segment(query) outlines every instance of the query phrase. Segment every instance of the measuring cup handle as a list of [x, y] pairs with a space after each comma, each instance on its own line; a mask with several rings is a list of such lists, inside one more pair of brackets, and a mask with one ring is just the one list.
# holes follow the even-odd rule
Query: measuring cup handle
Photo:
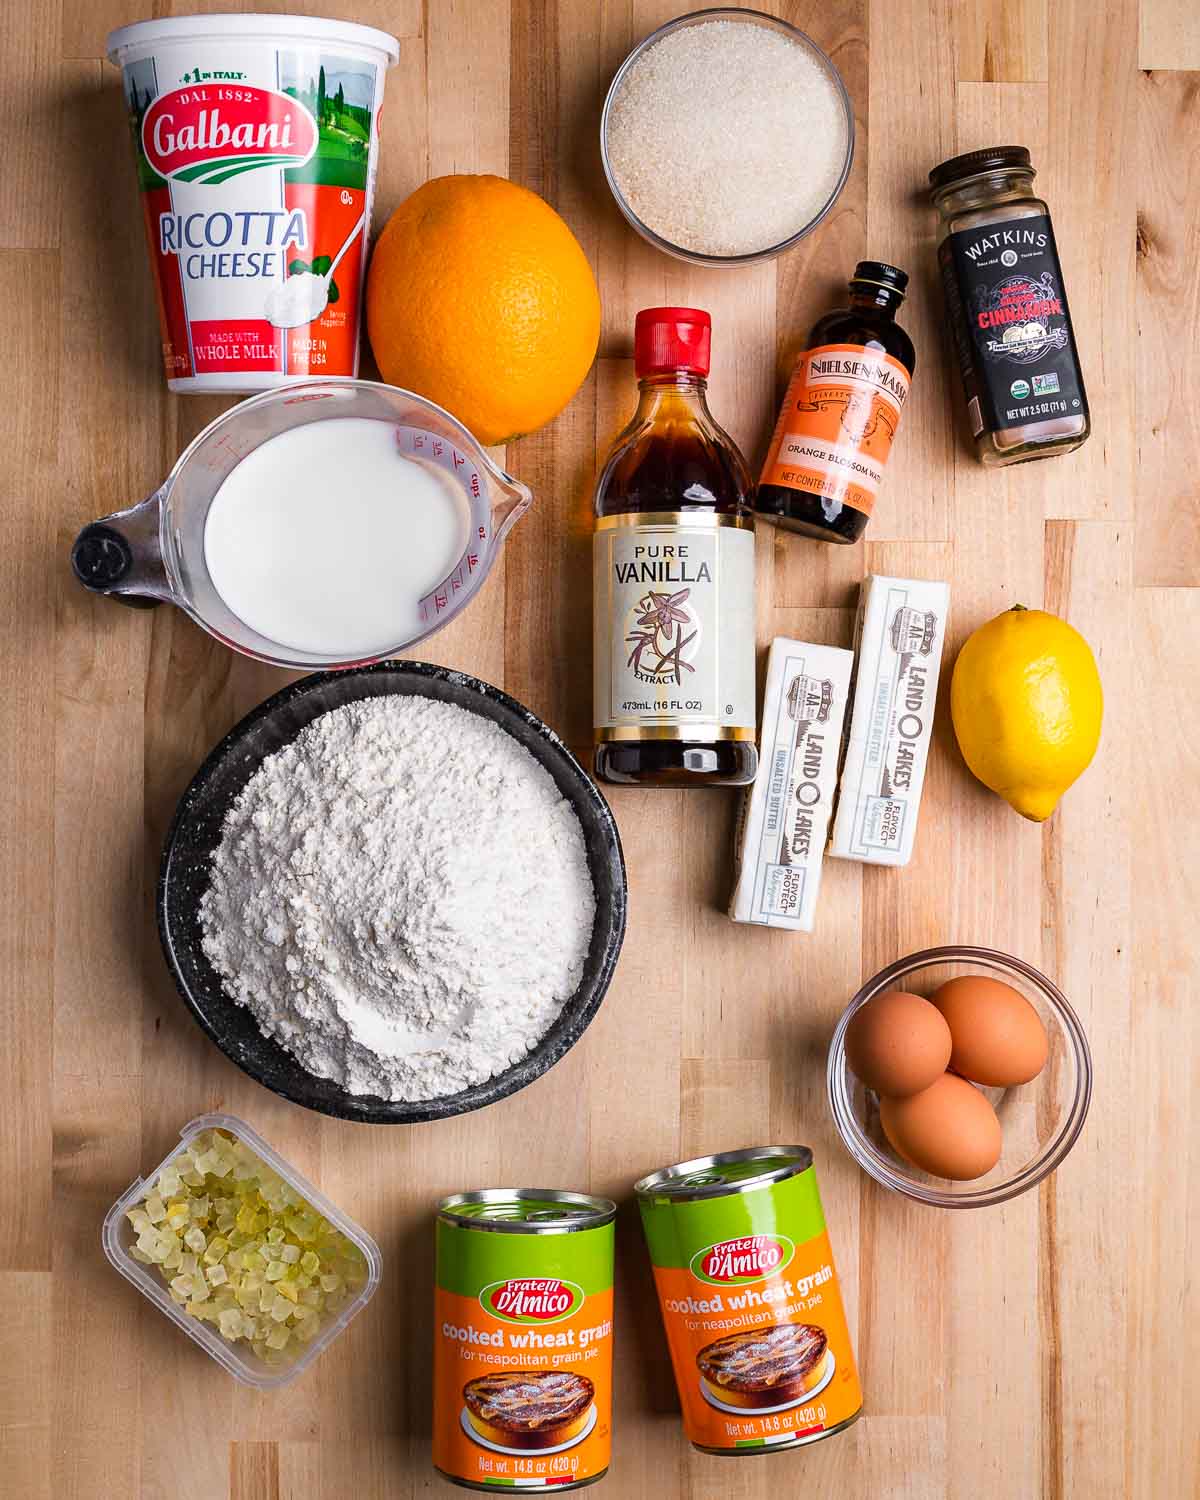
[[92, 591], [113, 595], [120, 602], [136, 608], [153, 608], [160, 602], [156, 597], [121, 593], [121, 586], [132, 574], [134, 567], [133, 552], [126, 538], [112, 527], [99, 523], [92, 523], [81, 530], [72, 547], [71, 562], [76, 578]]
[[76, 579], [91, 591], [108, 595], [131, 607], [149, 609], [171, 595], [163, 566], [158, 533], [160, 498], [157, 492], [141, 504], [90, 523], [79, 532], [71, 548], [71, 563]]

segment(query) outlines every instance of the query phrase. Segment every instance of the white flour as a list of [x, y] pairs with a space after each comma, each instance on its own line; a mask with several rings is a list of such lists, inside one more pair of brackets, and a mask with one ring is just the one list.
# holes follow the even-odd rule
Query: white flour
[[404, 1101], [439, 1097], [485, 1080], [524, 1056], [546, 1032], [579, 982], [593, 927], [595, 899], [579, 820], [550, 777], [522, 745], [492, 722], [459, 707], [420, 697], [389, 696], [364, 700], [321, 715], [288, 746], [265, 760], [229, 812], [201, 908], [205, 953], [238, 1003], [312, 1072], [350, 1090]]

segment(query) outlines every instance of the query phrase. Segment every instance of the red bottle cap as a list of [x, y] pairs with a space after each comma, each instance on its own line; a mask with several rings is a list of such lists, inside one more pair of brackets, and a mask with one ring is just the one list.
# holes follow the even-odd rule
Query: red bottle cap
[[682, 370], [704, 377], [708, 376], [710, 364], [711, 320], [707, 311], [685, 307], [657, 307], [639, 310], [635, 325], [635, 367], [638, 378]]

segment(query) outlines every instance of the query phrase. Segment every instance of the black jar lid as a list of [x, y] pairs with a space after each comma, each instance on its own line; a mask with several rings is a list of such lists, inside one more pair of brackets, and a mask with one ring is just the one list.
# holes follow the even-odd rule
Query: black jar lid
[[997, 170], [1015, 169], [1033, 172], [1028, 148], [1021, 146], [1002, 146], [971, 151], [954, 157], [943, 162], [929, 172], [930, 187], [935, 191], [955, 182]]
[[884, 288], [895, 292], [903, 298], [909, 279], [908, 273], [887, 263], [865, 260], [857, 263], [854, 274], [850, 279], [850, 286], [860, 283]]

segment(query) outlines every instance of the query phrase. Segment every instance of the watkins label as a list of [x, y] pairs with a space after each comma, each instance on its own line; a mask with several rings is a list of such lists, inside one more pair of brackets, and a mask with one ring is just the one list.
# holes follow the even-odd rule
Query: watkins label
[[1087, 405], [1051, 222], [1040, 214], [955, 232], [942, 243], [939, 251], [942, 279], [975, 433], [1086, 414]]
[[[245, 88], [179, 88], [162, 95], [151, 104], [142, 121], [141, 146], [150, 167], [165, 178], [217, 184], [246, 171], [267, 166], [300, 167], [317, 151], [318, 131], [315, 119], [299, 100], [271, 89]], [[221, 94], [221, 102], [210, 102], [213, 94]]]
[[791, 1261], [795, 1248], [791, 1240], [782, 1235], [753, 1235], [717, 1243], [697, 1252], [691, 1259], [690, 1269], [700, 1280], [717, 1285], [739, 1285], [765, 1279], [784, 1269]]
[[553, 1278], [523, 1278], [498, 1281], [487, 1286], [479, 1293], [479, 1302], [483, 1309], [506, 1322], [519, 1323], [555, 1322], [570, 1316], [583, 1301], [584, 1291], [576, 1282]]
[[606, 517], [598, 523], [594, 547], [594, 724], [599, 731], [661, 729], [678, 730], [680, 738], [753, 737], [755, 725], [754, 533], [712, 513], [659, 513], [635, 517]]
[[342, 55], [302, 41], [294, 46], [247, 39], [214, 37], [162, 42], [154, 51], [124, 64], [123, 83], [142, 196], [143, 216], [158, 291], [164, 367], [168, 378], [225, 390], [261, 389], [303, 378], [356, 374], [361, 293], [386, 55]]

